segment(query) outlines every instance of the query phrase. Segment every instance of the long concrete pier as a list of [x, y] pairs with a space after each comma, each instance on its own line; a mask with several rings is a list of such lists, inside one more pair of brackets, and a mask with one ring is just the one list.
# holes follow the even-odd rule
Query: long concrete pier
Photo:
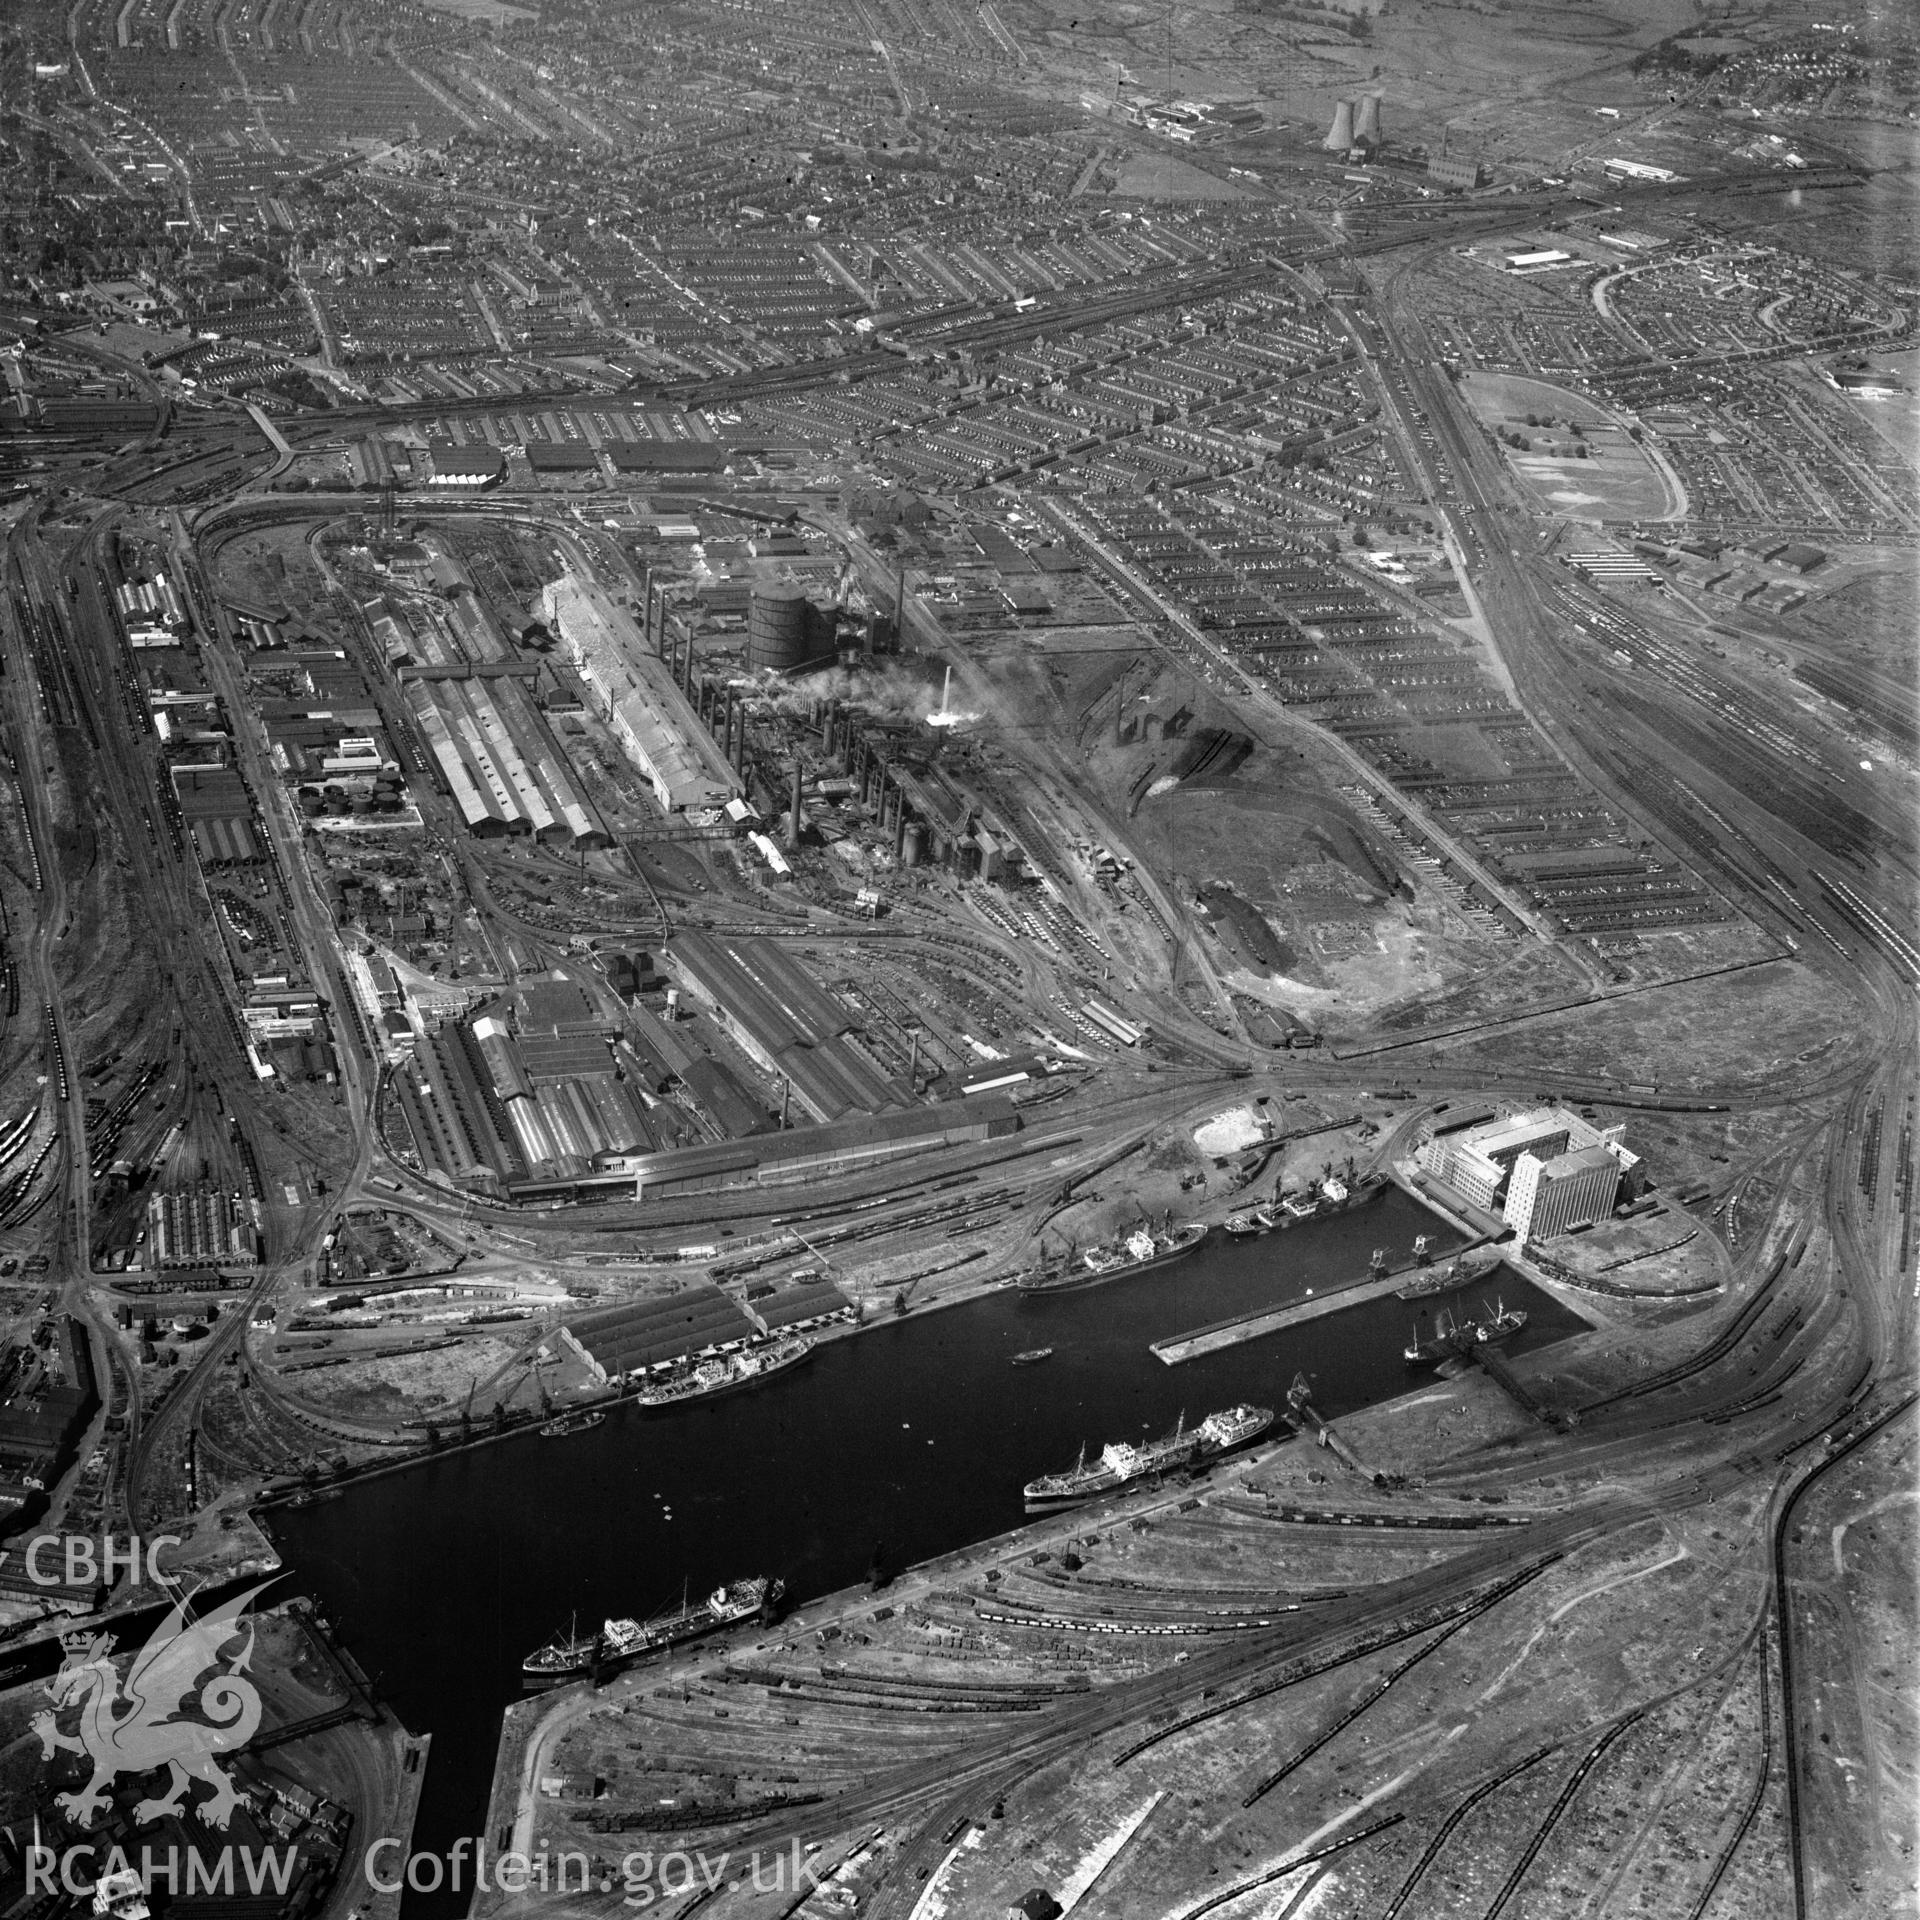
[[1276, 1307], [1209, 1324], [1188, 1334], [1153, 1343], [1150, 1350], [1169, 1367], [1390, 1294], [1406, 1284], [1409, 1270], [1403, 1269], [1384, 1275], [1374, 1275]]
[[[1397, 1292], [1410, 1280], [1445, 1271], [1444, 1263], [1432, 1266], [1402, 1266], [1383, 1274], [1371, 1274], [1285, 1304], [1208, 1324], [1192, 1332], [1153, 1343], [1149, 1350], [1169, 1367]], [[1497, 1261], [1480, 1270], [1463, 1273], [1455, 1285], [1435, 1292], [1449, 1292], [1486, 1281]], [[1446, 1256], [1449, 1262], [1485, 1243], [1477, 1238]], [[1422, 1309], [1422, 1299], [1407, 1303], [1415, 1311]]]

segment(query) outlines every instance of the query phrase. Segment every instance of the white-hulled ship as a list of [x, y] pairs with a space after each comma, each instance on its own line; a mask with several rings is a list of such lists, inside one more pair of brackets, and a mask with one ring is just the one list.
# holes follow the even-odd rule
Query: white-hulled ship
[[1084, 1450], [1074, 1467], [1062, 1473], [1041, 1476], [1025, 1485], [1024, 1498], [1029, 1510], [1044, 1510], [1077, 1504], [1154, 1476], [1195, 1464], [1249, 1443], [1270, 1428], [1276, 1416], [1272, 1410], [1243, 1404], [1211, 1414], [1195, 1428], [1187, 1428], [1183, 1417], [1169, 1433], [1154, 1441], [1108, 1443], [1097, 1458], [1089, 1463]]
[[752, 1385], [803, 1362], [813, 1353], [815, 1342], [803, 1337], [745, 1349], [737, 1353], [715, 1356], [685, 1370], [668, 1375], [641, 1387], [632, 1397], [642, 1406], [668, 1405]]

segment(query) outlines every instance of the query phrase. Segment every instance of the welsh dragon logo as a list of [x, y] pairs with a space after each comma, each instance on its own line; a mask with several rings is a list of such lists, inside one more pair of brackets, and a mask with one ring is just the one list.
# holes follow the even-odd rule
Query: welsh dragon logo
[[[91, 1760], [93, 1774], [81, 1790], [57, 1794], [56, 1803], [81, 1826], [90, 1826], [107, 1804], [106, 1791], [118, 1776], [170, 1768], [169, 1791], [135, 1805], [136, 1825], [179, 1811], [194, 1779], [213, 1790], [198, 1807], [199, 1818], [209, 1827], [225, 1830], [240, 1799], [218, 1755], [244, 1747], [258, 1728], [262, 1711], [258, 1690], [247, 1676], [254, 1644], [253, 1623], [238, 1618], [267, 1582], [263, 1582], [199, 1619], [190, 1621], [183, 1595], [134, 1657], [123, 1679], [113, 1666], [113, 1635], [79, 1633], [66, 1637], [63, 1665], [46, 1684], [55, 1709], [38, 1713], [32, 1721], [48, 1761], [63, 1750]], [[78, 1705], [77, 1735], [58, 1732], [57, 1714]], [[225, 1651], [237, 1639], [243, 1642], [235, 1653]]]

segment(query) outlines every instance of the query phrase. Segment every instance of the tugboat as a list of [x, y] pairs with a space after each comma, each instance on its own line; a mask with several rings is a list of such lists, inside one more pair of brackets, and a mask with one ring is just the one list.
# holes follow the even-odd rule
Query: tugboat
[[1249, 1443], [1273, 1425], [1274, 1410], [1242, 1404], [1210, 1415], [1196, 1429], [1186, 1429], [1183, 1415], [1173, 1430], [1155, 1441], [1107, 1443], [1098, 1458], [1089, 1464], [1084, 1446], [1074, 1466], [1062, 1473], [1039, 1476], [1023, 1489], [1027, 1509], [1044, 1511], [1078, 1504], [1127, 1485], [1205, 1460]]
[[557, 1635], [551, 1643], [527, 1656], [523, 1662], [522, 1673], [536, 1680], [555, 1680], [592, 1670], [600, 1645], [600, 1635], [594, 1634], [582, 1637], [577, 1633], [577, 1616], [564, 1635]]
[[1078, 1262], [1021, 1276], [1016, 1285], [1023, 1296], [1074, 1290], [1126, 1275], [1137, 1274], [1168, 1264], [1194, 1251], [1210, 1232], [1205, 1223], [1189, 1222], [1173, 1228], [1169, 1215], [1166, 1224], [1159, 1230], [1144, 1221], [1118, 1241], [1089, 1247], [1081, 1253]]
[[547, 1421], [537, 1429], [541, 1438], [556, 1438], [590, 1430], [602, 1424], [606, 1416], [602, 1410], [583, 1410]]
[[1494, 1312], [1475, 1325], [1475, 1339], [1482, 1344], [1497, 1344], [1513, 1337], [1524, 1329], [1529, 1318], [1524, 1309], [1506, 1309], [1501, 1301], [1496, 1297]]
[[1443, 1308], [1437, 1317], [1432, 1334], [1424, 1339], [1417, 1335], [1404, 1349], [1405, 1361], [1411, 1366], [1437, 1365], [1444, 1360], [1469, 1350], [1476, 1342], [1478, 1335], [1475, 1323], [1470, 1320], [1458, 1321]]
[[1054, 1349], [1049, 1346], [1019, 1352], [1012, 1356], [1011, 1364], [1015, 1366], [1030, 1366], [1040, 1364], [1052, 1356]]

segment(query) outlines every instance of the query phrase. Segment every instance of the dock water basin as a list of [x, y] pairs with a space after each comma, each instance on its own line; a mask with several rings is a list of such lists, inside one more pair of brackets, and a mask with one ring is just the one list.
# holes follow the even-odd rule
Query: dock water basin
[[[727, 1581], [764, 1576], [782, 1579], [793, 1603], [862, 1582], [877, 1556], [893, 1572], [1019, 1528], [1025, 1481], [1070, 1466], [1080, 1446], [1139, 1439], [1243, 1401], [1280, 1409], [1296, 1372], [1309, 1375], [1316, 1410], [1328, 1418], [1432, 1383], [1409, 1373], [1401, 1353], [1415, 1323], [1453, 1296], [1357, 1298], [1334, 1313], [1167, 1368], [1150, 1348], [1223, 1319], [1287, 1305], [1354, 1282], [1377, 1246], [1403, 1262], [1420, 1232], [1443, 1262], [1459, 1238], [1409, 1197], [1394, 1189], [1351, 1211], [1247, 1241], [1214, 1233], [1193, 1256], [1156, 1271], [1048, 1299], [1021, 1299], [1010, 1288], [919, 1315], [882, 1319], [755, 1390], [669, 1407], [616, 1406], [601, 1427], [553, 1442], [527, 1437], [430, 1461], [272, 1516], [276, 1545], [335, 1622], [404, 1725], [435, 1734], [434, 1770], [423, 1795], [415, 1844], [442, 1848], [483, 1822], [500, 1712], [521, 1693], [520, 1662], [570, 1622], [653, 1613]], [[1513, 1352], [1549, 1344], [1586, 1324], [1552, 1297], [1502, 1273], [1497, 1291], [1531, 1317]], [[1045, 1366], [1013, 1367], [1015, 1353], [1052, 1346]]]

